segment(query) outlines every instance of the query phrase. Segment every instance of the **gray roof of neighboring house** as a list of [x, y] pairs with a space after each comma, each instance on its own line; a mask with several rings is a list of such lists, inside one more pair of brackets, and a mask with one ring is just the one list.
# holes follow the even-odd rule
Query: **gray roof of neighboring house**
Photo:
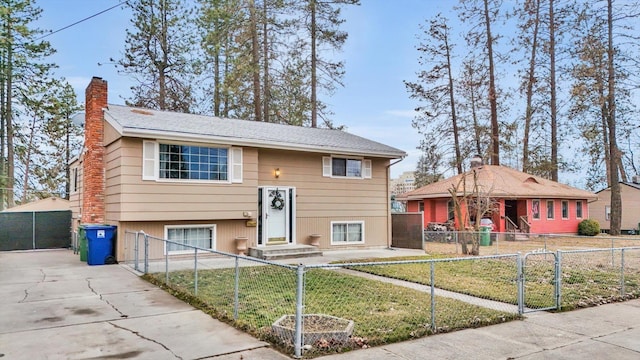
[[189, 141], [202, 141], [233, 145], [328, 153], [337, 153], [349, 155], [364, 155], [388, 158], [402, 158], [407, 155], [404, 151], [339, 130], [304, 127], [244, 120], [222, 118], [209, 116], [143, 109], [109, 104], [108, 108], [104, 110], [105, 118], [122, 136]]

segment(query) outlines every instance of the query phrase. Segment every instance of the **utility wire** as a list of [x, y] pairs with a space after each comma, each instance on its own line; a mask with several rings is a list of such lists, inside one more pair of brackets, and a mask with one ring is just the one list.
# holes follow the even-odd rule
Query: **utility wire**
[[80, 20], [76, 22], [44, 35], [39, 38], [38, 38], [34, 41], [37, 41], [69, 28], [81, 23], [92, 18], [102, 14], [115, 8], [126, 3], [127, 1], [128, 0], [123, 0], [125, 1], [122, 1], [116, 5], [85, 18]]

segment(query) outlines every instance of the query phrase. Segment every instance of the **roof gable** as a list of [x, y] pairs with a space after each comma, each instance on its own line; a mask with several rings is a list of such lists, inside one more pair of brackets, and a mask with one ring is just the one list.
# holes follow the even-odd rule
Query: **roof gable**
[[407, 155], [404, 151], [340, 130], [313, 128], [235, 119], [226, 119], [217, 117], [135, 108], [119, 105], [110, 105], [104, 110], [105, 118], [122, 136], [187, 141], [202, 141], [241, 146], [247, 146], [327, 153], [336, 153], [350, 155], [373, 156], [387, 158], [402, 158]]

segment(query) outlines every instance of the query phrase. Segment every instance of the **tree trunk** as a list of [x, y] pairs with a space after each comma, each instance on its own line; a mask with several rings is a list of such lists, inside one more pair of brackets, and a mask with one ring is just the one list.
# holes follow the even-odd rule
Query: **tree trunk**
[[249, 6], [251, 31], [252, 57], [252, 65], [251, 69], [253, 76], [253, 97], [255, 121], [262, 121], [261, 102], [260, 70], [259, 57], [259, 47], [257, 27], [256, 9], [254, 0], [249, 0]]
[[459, 175], [463, 172], [461, 151], [460, 146], [459, 135], [459, 131], [457, 122], [455, 101], [454, 96], [454, 84], [453, 80], [450, 50], [448, 40], [448, 36], [445, 40], [446, 57], [447, 65], [449, 93], [451, 110], [452, 125], [454, 141], [455, 152], [456, 160], [456, 166]]
[[12, 74], [12, 59], [13, 51], [12, 47], [13, 41], [12, 35], [11, 22], [7, 20], [7, 33], [9, 37], [7, 42], [6, 67], [5, 77], [6, 85], [6, 125], [7, 163], [6, 185], [7, 207], [10, 208], [15, 205], [14, 198], [14, 192], [15, 162], [15, 155], [14, 136], [12, 120]]
[[620, 154], [617, 147], [616, 132], [616, 114], [615, 91], [615, 77], [613, 35], [613, 8], [612, 4], [613, 0], [607, 0], [608, 47], [607, 51], [608, 71], [608, 98], [607, 96], [608, 110], [609, 140], [610, 153], [611, 183], [611, 195], [610, 234], [616, 236], [620, 234], [622, 211], [621, 192], [618, 174], [618, 167]]
[[161, 29], [162, 49], [164, 50], [162, 53], [162, 62], [156, 66], [158, 66], [159, 93], [158, 105], [161, 110], [167, 110], [166, 101], [167, 92], [166, 79], [166, 69], [168, 62], [168, 57], [167, 20], [167, 15], [166, 0], [162, 0], [163, 5], [161, 9]]
[[267, 0], [263, 0], [263, 67], [263, 85], [264, 89], [263, 110], [263, 117], [265, 122], [270, 122], [269, 108], [270, 98], [269, 68], [268, 24], [268, 13]]
[[491, 126], [492, 141], [491, 164], [494, 165], [500, 165], [500, 140], [498, 119], [497, 110], [497, 97], [495, 81], [495, 72], [493, 50], [493, 40], [491, 32], [489, 9], [488, 4], [489, 0], [484, 0], [484, 12], [487, 41], [487, 52], [489, 64], [489, 94]]
[[558, 140], [557, 132], [558, 128], [557, 121], [557, 106], [556, 83], [556, 71], [555, 48], [555, 17], [553, 8], [554, 0], [549, 0], [549, 34], [550, 78], [550, 110], [551, 132], [551, 180], [558, 182]]
[[309, 0], [311, 21], [310, 25], [311, 49], [311, 109], [311, 127], [317, 127], [317, 82], [316, 41], [316, 13], [315, 0]]
[[535, 0], [535, 15], [533, 35], [527, 82], [526, 97], [526, 107], [523, 142], [523, 159], [522, 168], [525, 173], [530, 172], [529, 159], [529, 141], [530, 131], [533, 114], [533, 109], [532, 105], [533, 99], [533, 89], [535, 81], [535, 72], [536, 58], [538, 43], [538, 34], [540, 21], [539, 17], [540, 9], [540, 0]]

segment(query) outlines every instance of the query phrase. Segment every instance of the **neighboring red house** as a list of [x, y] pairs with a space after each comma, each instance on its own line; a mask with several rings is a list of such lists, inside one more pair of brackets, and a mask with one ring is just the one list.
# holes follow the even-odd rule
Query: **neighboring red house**
[[[490, 218], [495, 225], [495, 231], [500, 232], [516, 231], [530, 233], [577, 233], [578, 223], [589, 217], [588, 202], [598, 199], [596, 194], [509, 168], [504, 166], [484, 165], [477, 165], [467, 172], [417, 189], [398, 196], [396, 200], [407, 201], [407, 212], [423, 212], [425, 225], [431, 223], [460, 223], [455, 214], [452, 196], [449, 191], [457, 187], [457, 196], [473, 193], [474, 175], [480, 196], [490, 198], [494, 205], [494, 210], [482, 217]], [[463, 189], [463, 178], [467, 190]], [[470, 211], [468, 216], [473, 217]]]

